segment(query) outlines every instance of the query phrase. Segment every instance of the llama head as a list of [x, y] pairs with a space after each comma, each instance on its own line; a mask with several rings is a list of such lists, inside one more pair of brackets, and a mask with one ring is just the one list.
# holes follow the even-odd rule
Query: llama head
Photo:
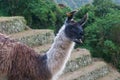
[[85, 14], [83, 18], [79, 21], [77, 22], [73, 20], [73, 16], [75, 12], [71, 12], [73, 13], [69, 16], [70, 15], [66, 15], [68, 16], [66, 21], [65, 22], [65, 33], [68, 38], [74, 42], [79, 44], [82, 43], [84, 35], [84, 33], [83, 28], [85, 23], [86, 23], [88, 16], [88, 14]]

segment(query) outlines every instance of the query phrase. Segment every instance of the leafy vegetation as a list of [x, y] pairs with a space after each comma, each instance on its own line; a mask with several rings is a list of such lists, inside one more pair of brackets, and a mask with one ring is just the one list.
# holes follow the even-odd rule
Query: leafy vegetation
[[120, 71], [120, 43], [119, 45], [120, 41], [120, 31], [119, 33], [120, 29], [120, 8], [119, 8], [120, 6], [113, 3], [112, 2], [111, 0], [94, 0], [93, 5], [89, 4], [85, 5], [86, 6], [81, 7], [81, 9], [76, 16], [77, 16], [78, 19], [82, 17], [85, 13], [89, 13], [89, 18], [88, 22], [85, 27], [86, 27], [85, 30], [85, 39], [83, 47], [90, 49], [90, 50], [92, 54], [92, 56], [96, 57], [100, 57], [106, 60], [107, 61], [113, 63]]
[[33, 28], [55, 28], [57, 24], [58, 27], [62, 25], [63, 19], [63, 18], [65, 15], [66, 11], [69, 11], [69, 8], [65, 8], [61, 9], [51, 0], [50, 1], [48, 0], [34, 0], [36, 1], [30, 0], [0, 0], [0, 15], [3, 16], [23, 16], [25, 17], [27, 21], [29, 26]]

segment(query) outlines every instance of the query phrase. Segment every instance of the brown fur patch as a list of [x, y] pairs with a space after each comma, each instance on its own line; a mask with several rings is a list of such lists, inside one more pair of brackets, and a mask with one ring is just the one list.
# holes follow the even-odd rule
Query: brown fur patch
[[5, 36], [2, 34], [0, 34], [0, 76], [6, 75], [8, 78], [8, 80], [50, 80], [52, 76], [49, 70], [48, 69], [46, 61], [46, 59], [42, 56], [38, 54], [31, 48], [23, 44], [11, 39], [6, 36]]

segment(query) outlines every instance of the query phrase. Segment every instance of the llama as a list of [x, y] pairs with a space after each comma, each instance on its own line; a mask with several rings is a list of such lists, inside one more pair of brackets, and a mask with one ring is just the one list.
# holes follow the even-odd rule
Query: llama
[[86, 15], [81, 19], [82, 20], [77, 22], [73, 21], [73, 16], [75, 12], [74, 11], [70, 13], [69, 14], [64, 24], [58, 33], [54, 40], [54, 42], [49, 50], [43, 55], [41, 55], [36, 52], [31, 48], [26, 45], [9, 38], [8, 36], [1, 34], [0, 35], [0, 80], [57, 80], [57, 79], [62, 73], [69, 58], [71, 54], [71, 52], [74, 47], [75, 43], [80, 43], [82, 42], [83, 32], [83, 28], [82, 28], [86, 22], [87, 18], [87, 15]]

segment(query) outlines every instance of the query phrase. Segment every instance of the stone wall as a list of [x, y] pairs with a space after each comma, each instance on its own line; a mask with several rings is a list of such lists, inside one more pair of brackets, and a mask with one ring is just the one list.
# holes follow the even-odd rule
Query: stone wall
[[99, 78], [104, 76], [109, 73], [108, 67], [107, 66], [103, 66], [103, 67], [95, 70], [91, 72], [86, 74], [86, 75], [81, 76], [78, 78], [74, 80], [97, 80]]
[[21, 17], [15, 16], [17, 17], [0, 17], [0, 33], [8, 34], [20, 32], [28, 28], [26, 24], [26, 22], [24, 18], [25, 17]]
[[90, 54], [86, 55], [82, 55], [78, 57], [80, 58], [75, 58], [77, 59], [73, 60], [68, 61], [65, 69], [64, 73], [71, 72], [72, 72], [76, 70], [86, 66], [92, 63], [92, 60]]
[[[17, 40], [28, 45], [32, 47], [34, 46], [38, 46], [46, 44], [49, 44], [53, 42], [54, 36], [54, 32], [52, 30], [48, 30], [47, 32], [47, 29], [44, 33], [40, 32], [43, 30], [38, 30], [37, 32], [39, 33], [34, 34], [34, 33], [28, 36], [24, 36], [20, 38], [15, 39]], [[35, 31], [37, 30], [33, 30], [33, 32]], [[32, 33], [32, 32], [31, 31], [31, 33]], [[28, 32], [28, 34], [29, 34], [29, 33]]]

